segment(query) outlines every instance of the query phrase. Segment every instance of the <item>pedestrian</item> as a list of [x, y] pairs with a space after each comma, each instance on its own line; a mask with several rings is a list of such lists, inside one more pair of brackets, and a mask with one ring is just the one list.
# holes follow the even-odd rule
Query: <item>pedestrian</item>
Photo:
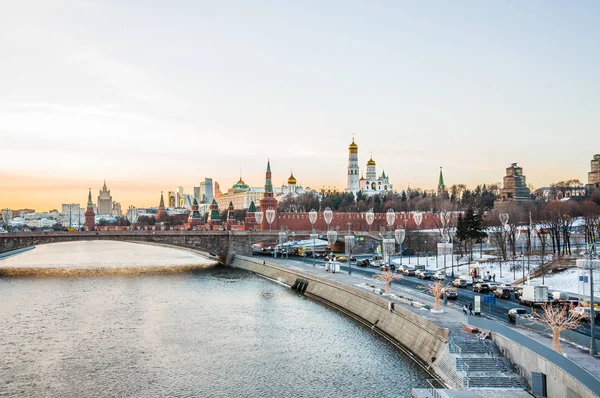
[[468, 309], [467, 305], [466, 303], [463, 307], [463, 311], [464, 315], [468, 315], [468, 311], [467, 313]]
[[472, 303], [469, 303], [469, 315], [471, 315], [472, 317], [473, 313], [473, 307]]
[[495, 272], [492, 277], [492, 278], [495, 283], [495, 277], [496, 279]]

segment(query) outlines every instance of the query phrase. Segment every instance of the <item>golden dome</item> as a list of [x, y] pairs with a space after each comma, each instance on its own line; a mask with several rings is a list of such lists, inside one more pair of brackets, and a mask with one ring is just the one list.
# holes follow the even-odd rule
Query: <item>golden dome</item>
[[372, 156], [368, 162], [367, 161], [367, 166], [375, 166], [376, 164], [376, 163], [372, 158]]
[[293, 175], [293, 171], [288, 179], [288, 185], [296, 185], [297, 181]]
[[358, 145], [354, 142], [354, 136], [353, 134], [352, 142], [349, 146], [349, 152], [352, 153], [357, 153], [358, 149]]

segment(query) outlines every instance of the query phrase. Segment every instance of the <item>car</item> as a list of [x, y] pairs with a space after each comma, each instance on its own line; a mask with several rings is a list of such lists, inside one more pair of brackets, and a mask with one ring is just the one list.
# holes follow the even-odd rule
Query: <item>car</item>
[[349, 259], [350, 262], [356, 262], [357, 260], [355, 256], [350, 256]]
[[[573, 313], [579, 315], [579, 316], [581, 320], [586, 322], [590, 322], [591, 314], [591, 312], [590, 307], [577, 306], [570, 311]], [[598, 315], [598, 310], [595, 310], [595, 315], [596, 319], [598, 318], [599, 314]]]
[[370, 264], [370, 260], [368, 259], [361, 259], [363, 260], [358, 260], [356, 263], [357, 266], [362, 267], [368, 267]]
[[509, 322], [516, 322], [516, 318], [533, 318], [533, 316], [524, 309], [522, 308], [513, 308], [508, 311], [508, 316]]
[[433, 276], [434, 275], [430, 272], [426, 271], [423, 271], [419, 273], [418, 278], [420, 279], [427, 280], [431, 280]]
[[405, 267], [404, 272], [403, 270], [404, 275], [409, 276], [415, 276], [415, 271], [414, 269], [406, 268]]
[[382, 260], [383, 258], [383, 257], [378, 255], [374, 255], [372, 258], [372, 260]]
[[435, 280], [445, 280], [447, 276], [445, 272], [446, 271], [436, 271], [432, 278]]
[[519, 300], [523, 293], [523, 287], [521, 286], [517, 286], [514, 291], [514, 295], [515, 299]]
[[473, 285], [473, 291], [476, 292], [480, 293], [489, 292], [490, 289], [488, 284], [486, 283], [475, 283], [477, 284]]
[[419, 277], [419, 275], [423, 272], [425, 271], [421, 269], [415, 269], [415, 276]]
[[338, 257], [337, 260], [337, 261], [342, 262], [346, 262], [349, 260], [345, 257], [341, 256], [342, 257]]
[[397, 269], [396, 268], [394, 264], [385, 264], [380, 266], [381, 271], [390, 270], [393, 272]]
[[467, 282], [466, 280], [461, 278], [458, 278], [453, 281], [453, 286], [459, 288], [466, 288], [467, 286]]
[[464, 279], [465, 280], [467, 285], [473, 285], [473, 277], [468, 275], [463, 275], [459, 276], [460, 279]]
[[511, 284], [505, 283], [503, 283], [497, 286], [498, 288], [509, 289], [512, 293], [515, 289], [515, 286]]
[[449, 288], [444, 289], [444, 293], [446, 296], [448, 300], [453, 299], [457, 299], [458, 297], [458, 293], [457, 289], [452, 287], [447, 287]]
[[506, 288], [498, 287], [493, 292], [494, 296], [501, 299], [510, 299], [511, 297], [511, 292], [510, 290]]

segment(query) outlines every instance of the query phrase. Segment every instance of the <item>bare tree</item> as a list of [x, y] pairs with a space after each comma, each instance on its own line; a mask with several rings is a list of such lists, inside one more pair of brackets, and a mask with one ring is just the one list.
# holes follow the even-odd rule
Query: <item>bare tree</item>
[[433, 311], [441, 311], [441, 306], [440, 304], [441, 298], [447, 289], [452, 286], [449, 284], [445, 285], [440, 281], [436, 281], [435, 283], [423, 286], [418, 286], [434, 296], [435, 301], [434, 302]]
[[385, 293], [389, 293], [392, 281], [402, 279], [402, 276], [398, 274], [394, 274], [394, 273], [387, 269], [382, 272], [382, 273], [374, 275], [374, 278], [381, 281], [385, 282], [386, 286], [385, 291]]
[[560, 336], [563, 331], [568, 330], [575, 329], [580, 326], [581, 320], [580, 315], [569, 310], [569, 306], [564, 306], [556, 307], [549, 303], [547, 303], [542, 305], [542, 312], [532, 311], [533, 317], [533, 322], [544, 326], [546, 330], [552, 333], [552, 349], [562, 354], [562, 351], [560, 343]]

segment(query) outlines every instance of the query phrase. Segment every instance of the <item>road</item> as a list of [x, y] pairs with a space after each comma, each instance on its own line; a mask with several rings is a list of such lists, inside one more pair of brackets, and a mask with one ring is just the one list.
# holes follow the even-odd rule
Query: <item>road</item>
[[[519, 307], [529, 309], [520, 304], [513, 296], [511, 299], [496, 299], [495, 305], [484, 304], [482, 297], [481, 300], [481, 313], [503, 322], [508, 322], [507, 314], [510, 309]], [[391, 282], [393, 283], [429, 294], [425, 289], [418, 287], [433, 283], [433, 281], [422, 280], [411, 276], [404, 276], [401, 280]], [[474, 303], [474, 297], [487, 295], [474, 292], [470, 286], [467, 288], [458, 288], [458, 297], [456, 301], [461, 307], [467, 304]], [[381, 271], [376, 267], [359, 267], [354, 263], [350, 264], [352, 273], [371, 277]], [[583, 323], [576, 331], [586, 336], [590, 337], [590, 327], [589, 323]], [[348, 271], [348, 263], [340, 262], [340, 268], [344, 271]], [[324, 266], [325, 260], [316, 258], [315, 263], [319, 266]], [[596, 336], [600, 336], [600, 328], [598, 325], [599, 322], [597, 318], [595, 330]], [[312, 264], [312, 258], [306, 258], [306, 264]], [[370, 256], [357, 255], [356, 258], [369, 258]], [[446, 283], [451, 283], [451, 278], [447, 278]], [[297, 257], [292, 257], [296, 260], [300, 259]]]

